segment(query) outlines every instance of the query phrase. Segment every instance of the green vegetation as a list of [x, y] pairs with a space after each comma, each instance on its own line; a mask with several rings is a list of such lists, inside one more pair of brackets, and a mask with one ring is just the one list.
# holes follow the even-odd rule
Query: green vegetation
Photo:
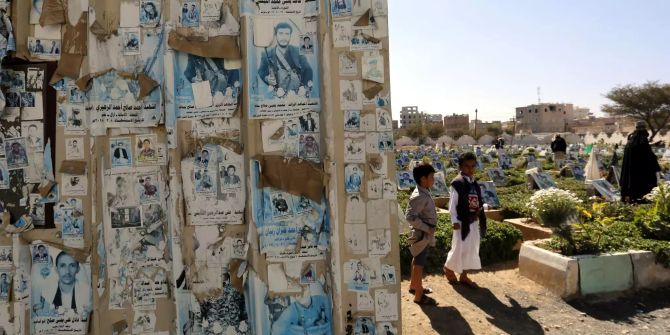
[[[480, 249], [480, 254], [482, 265], [487, 265], [502, 261], [515, 259], [518, 255], [518, 251], [513, 250], [515, 245], [520, 241], [522, 236], [520, 231], [509, 224], [488, 220], [487, 235], [482, 239]], [[436, 240], [436, 246], [431, 248], [429, 257], [426, 265], [424, 269], [425, 273], [441, 273], [443, 264], [445, 263], [447, 254], [450, 249], [453, 232], [449, 216], [445, 214], [438, 214], [438, 226], [435, 234]], [[407, 236], [402, 234], [400, 240], [400, 251], [402, 274], [409, 274], [409, 267], [412, 257], [408, 247]]]

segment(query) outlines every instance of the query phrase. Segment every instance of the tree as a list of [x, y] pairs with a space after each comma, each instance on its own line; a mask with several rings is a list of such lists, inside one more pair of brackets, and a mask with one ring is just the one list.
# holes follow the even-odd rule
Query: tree
[[496, 125], [492, 125], [487, 127], [487, 132], [491, 135], [495, 137], [496, 137], [502, 134], [503, 132], [500, 126]]
[[651, 135], [649, 141], [653, 141], [653, 139], [659, 132], [670, 130], [669, 124], [670, 120], [670, 84], [661, 84], [657, 81], [650, 81], [640, 86], [632, 85], [619, 86], [613, 89], [604, 96], [613, 101], [613, 104], [606, 104], [602, 106], [603, 111], [611, 115], [622, 116], [628, 116], [646, 123]]
[[443, 135], [444, 135], [445, 131], [444, 127], [440, 124], [430, 124], [426, 126], [428, 136], [433, 139], [437, 139]]
[[426, 132], [424, 127], [422, 123], [414, 123], [410, 125], [409, 125], [406, 130], [405, 132], [406, 136], [418, 141], [421, 145], [424, 141], [426, 136]]

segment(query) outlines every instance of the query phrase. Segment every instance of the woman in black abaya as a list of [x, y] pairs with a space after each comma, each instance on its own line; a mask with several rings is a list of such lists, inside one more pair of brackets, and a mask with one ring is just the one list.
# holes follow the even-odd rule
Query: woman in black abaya
[[648, 139], [649, 135], [644, 122], [640, 121], [636, 124], [636, 130], [628, 136], [628, 141], [624, 150], [620, 183], [623, 202], [633, 203], [638, 202], [655, 187], [657, 186], [657, 173], [660, 169], [657, 159], [651, 148]]

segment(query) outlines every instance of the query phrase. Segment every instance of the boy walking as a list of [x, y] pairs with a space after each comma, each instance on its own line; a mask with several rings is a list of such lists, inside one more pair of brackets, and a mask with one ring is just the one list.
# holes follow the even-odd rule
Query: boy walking
[[[479, 256], [479, 251], [481, 235], [485, 234], [486, 226], [486, 218], [483, 208], [483, 200], [480, 186], [475, 180], [474, 175], [477, 163], [475, 154], [469, 152], [459, 156], [459, 164], [460, 174], [451, 181], [449, 210], [453, 227], [452, 245], [443, 268], [445, 274], [450, 284], [460, 283], [471, 288], [478, 288], [477, 284], [467, 277], [467, 270], [481, 270], [481, 264]], [[458, 280], [455, 273], [460, 273]]]
[[417, 186], [414, 190], [409, 199], [406, 215], [406, 219], [412, 227], [409, 239], [410, 245], [410, 251], [413, 256], [411, 267], [411, 280], [409, 293], [414, 294], [414, 302], [421, 305], [437, 305], [436, 301], [428, 296], [433, 291], [429, 288], [424, 288], [422, 284], [423, 268], [426, 262], [429, 251], [429, 247], [435, 245], [435, 240], [434, 235], [437, 222], [437, 214], [434, 202], [430, 193], [430, 190], [434, 182], [434, 176], [435, 170], [431, 165], [426, 164], [417, 166], [413, 170], [413, 176]]

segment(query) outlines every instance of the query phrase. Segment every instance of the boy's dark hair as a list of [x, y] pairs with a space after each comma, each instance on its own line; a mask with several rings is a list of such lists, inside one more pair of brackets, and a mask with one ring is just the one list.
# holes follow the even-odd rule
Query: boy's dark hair
[[414, 179], [416, 184], [419, 185], [420, 183], [421, 177], [427, 176], [436, 172], [434, 168], [431, 165], [427, 164], [422, 164], [415, 167], [414, 168], [412, 172], [413, 172], [413, 177]]
[[477, 157], [474, 153], [470, 152], [466, 152], [459, 156], [458, 163], [460, 168], [461, 167], [462, 167], [464, 162], [469, 161], [477, 161]]

